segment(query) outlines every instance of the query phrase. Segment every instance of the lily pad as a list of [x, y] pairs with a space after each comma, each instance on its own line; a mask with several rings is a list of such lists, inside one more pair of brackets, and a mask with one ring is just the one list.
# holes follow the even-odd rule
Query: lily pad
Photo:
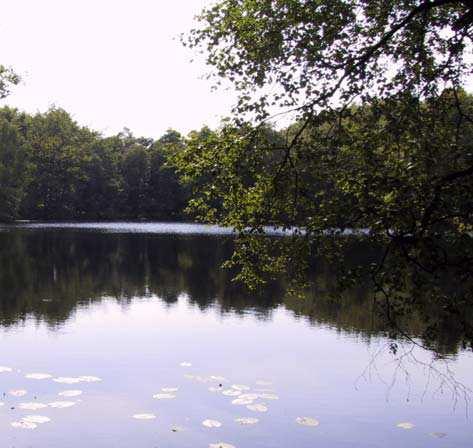
[[81, 379], [78, 377], [56, 377], [58, 378], [54, 378], [53, 381], [58, 383], [65, 384], [76, 384], [81, 382]]
[[134, 420], [135, 419], [142, 420], [149, 420], [156, 419], [156, 415], [148, 413], [144, 413], [140, 414], [137, 414], [133, 415]]
[[319, 426], [320, 422], [317, 419], [309, 417], [298, 417], [297, 416], [296, 421], [299, 425], [306, 426], [314, 427]]
[[161, 393], [153, 395], [153, 398], [156, 399], [160, 400], [165, 399], [172, 399], [176, 398], [176, 395], [168, 393]]
[[266, 400], [277, 400], [280, 398], [275, 394], [267, 393], [263, 393], [259, 395], [260, 398]]
[[33, 429], [37, 428], [37, 424], [31, 422], [23, 421], [25, 420], [21, 420], [19, 421], [15, 421], [11, 423], [11, 426], [15, 428], [24, 429]]
[[258, 394], [250, 393], [240, 394], [239, 398], [244, 399], [250, 400], [252, 401], [258, 399], [260, 396]]
[[263, 404], [249, 404], [248, 406], [247, 404], [247, 409], [248, 409], [255, 412], [267, 412], [268, 410], [268, 408]]
[[415, 425], [413, 423], [409, 422], [402, 422], [395, 425], [399, 428], [403, 428], [401, 429], [409, 430], [415, 427]]
[[232, 402], [233, 405], [248, 405], [252, 404], [254, 400], [252, 399], [248, 399], [240, 398], [241, 397], [234, 399]]
[[235, 397], [241, 395], [241, 391], [236, 390], [232, 389], [227, 389], [222, 392], [223, 395], [228, 396]]
[[70, 401], [58, 401], [54, 402], [48, 403], [49, 406], [53, 408], [63, 409], [64, 408], [68, 408], [73, 406], [77, 403], [76, 402]]
[[447, 434], [446, 433], [438, 432], [433, 432], [428, 434], [431, 436], [437, 438], [443, 438], [447, 436]]
[[235, 421], [236, 422], [239, 424], [244, 426], [249, 425], [253, 425], [258, 423], [259, 421], [259, 419], [258, 418], [250, 417], [246, 417], [244, 418], [236, 418]]
[[52, 420], [48, 417], [39, 415], [28, 415], [30, 416], [26, 416], [21, 419], [23, 421], [35, 424], [43, 424], [51, 421]]
[[229, 381], [225, 378], [226, 377], [213, 375], [209, 377], [211, 378], [210, 379], [214, 381], [220, 382], [221, 383]]
[[47, 404], [36, 402], [29, 402], [27, 403], [20, 403], [18, 407], [23, 410], [37, 410], [47, 408], [48, 406]]
[[221, 422], [217, 421], [218, 420], [207, 419], [202, 422], [203, 427], [204, 426], [210, 428], [217, 428], [222, 426]]
[[9, 394], [16, 397], [21, 397], [26, 395], [28, 391], [21, 389], [17, 390], [11, 390], [10, 389]]
[[250, 390], [250, 387], [245, 385], [237, 384], [235, 384], [230, 387], [238, 391], [246, 391]]
[[31, 373], [24, 376], [28, 379], [43, 380], [52, 378], [52, 375], [44, 373]]
[[59, 396], [68, 397], [74, 397], [82, 395], [83, 392], [80, 390], [66, 390], [58, 393]]
[[90, 383], [95, 382], [101, 382], [102, 380], [101, 378], [94, 376], [80, 376], [78, 378], [80, 382], [86, 382]]

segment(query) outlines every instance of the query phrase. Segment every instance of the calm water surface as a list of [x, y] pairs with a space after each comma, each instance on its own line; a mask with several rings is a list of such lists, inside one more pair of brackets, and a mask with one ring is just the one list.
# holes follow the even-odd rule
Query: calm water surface
[[[218, 267], [232, 249], [230, 232], [213, 227], [178, 224], [113, 224], [25, 225], [0, 228], [0, 366], [13, 369], [0, 374], [0, 447], [86, 447], [90, 448], [115, 447], [208, 447], [211, 443], [226, 442], [238, 448], [282, 447], [473, 447], [473, 429], [466, 388], [473, 388], [473, 358], [470, 352], [462, 351], [448, 334], [436, 350], [424, 351], [400, 340], [396, 356], [388, 350], [393, 342], [367, 307], [362, 291], [354, 294], [341, 304], [324, 301], [323, 295], [301, 299], [286, 298], [283, 285], [274, 285], [262, 295], [250, 295], [231, 284], [229, 274]], [[252, 403], [266, 405], [266, 413], [231, 403], [238, 397], [222, 394], [234, 385], [248, 386], [250, 394], [267, 394]], [[33, 429], [14, 428], [10, 424], [29, 415], [47, 416], [52, 420]], [[21, 410], [21, 403], [51, 403], [70, 400], [72, 407]], [[96, 377], [102, 381], [67, 384], [52, 380], [62, 377], [75, 378], [86, 375]], [[154, 399], [162, 388], [178, 388], [173, 399]], [[299, 416], [317, 419], [319, 426], [301, 426], [295, 421]], [[242, 426], [234, 420], [240, 417], [258, 417], [258, 424]], [[64, 390], [82, 390], [82, 395], [69, 398], [57, 395]], [[31, 373], [47, 373], [54, 378], [39, 380], [24, 377]], [[207, 428], [201, 424], [205, 419], [219, 420], [221, 427]], [[132, 417], [137, 414], [155, 414], [156, 420], [140, 420]], [[329, 274], [320, 272], [320, 285], [331, 283]], [[9, 393], [16, 390], [28, 391], [22, 398]], [[412, 429], [396, 427], [400, 423], [412, 423]]]

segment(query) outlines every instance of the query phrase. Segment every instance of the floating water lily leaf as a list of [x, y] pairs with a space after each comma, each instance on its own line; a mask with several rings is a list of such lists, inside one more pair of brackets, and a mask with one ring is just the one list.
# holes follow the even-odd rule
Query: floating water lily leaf
[[223, 391], [222, 394], [226, 396], [230, 396], [232, 397], [241, 395], [241, 391], [236, 390], [232, 389], [227, 389]]
[[218, 443], [209, 444], [209, 448], [236, 448], [235, 446], [224, 442], [216, 442]]
[[52, 375], [44, 373], [31, 373], [24, 376], [28, 379], [43, 380], [52, 378]]
[[259, 419], [258, 418], [250, 417], [246, 417], [244, 418], [236, 418], [235, 421], [236, 422], [241, 425], [253, 425], [258, 423], [259, 421]]
[[210, 379], [214, 381], [221, 382], [221, 383], [229, 381], [224, 377], [222, 376], [217, 376], [213, 375], [209, 377], [211, 378]]
[[4, 373], [11, 372], [14, 370], [12, 368], [4, 366], [0, 366], [0, 373]]
[[260, 398], [266, 400], [277, 400], [280, 398], [275, 394], [267, 393], [263, 393], [259, 395]]
[[153, 395], [153, 398], [156, 399], [160, 400], [163, 399], [172, 399], [176, 398], [176, 395], [168, 393], [161, 393]]
[[37, 428], [37, 424], [31, 422], [23, 421], [25, 420], [21, 420], [19, 421], [15, 421], [11, 423], [11, 426], [15, 428], [26, 429], [33, 429]]
[[57, 408], [59, 409], [71, 407], [75, 405], [76, 403], [77, 402], [69, 401], [58, 401], [54, 402], [48, 403], [49, 406], [53, 408]]
[[58, 383], [65, 384], [76, 384], [81, 382], [81, 379], [77, 377], [57, 377], [59, 378], [54, 378], [53, 381]]
[[401, 422], [402, 423], [398, 423], [396, 426], [403, 429], [409, 430], [415, 427], [416, 426], [412, 423], [408, 422]]
[[29, 402], [27, 403], [20, 403], [18, 407], [21, 409], [26, 410], [37, 410], [46, 408], [49, 405], [37, 402]]
[[134, 420], [135, 419], [144, 420], [149, 420], [156, 419], [156, 415], [148, 413], [144, 413], [140, 414], [137, 414], [133, 415]]
[[217, 421], [218, 420], [207, 419], [202, 422], [203, 427], [204, 426], [210, 428], [217, 428], [222, 426], [221, 422]]
[[232, 403], [232, 404], [237, 405], [247, 405], [252, 404], [254, 400], [252, 399], [247, 399], [239, 397], [239, 398], [233, 400]]
[[176, 387], [166, 387], [161, 389], [162, 392], [171, 393], [176, 392], [180, 389]]
[[246, 391], [250, 390], [250, 387], [245, 385], [235, 384], [230, 387], [232, 388], [239, 391]]
[[78, 378], [80, 382], [86, 382], [90, 383], [95, 382], [101, 382], [102, 380], [101, 378], [94, 376], [80, 376]]
[[255, 400], [259, 398], [259, 396], [258, 394], [250, 393], [244, 393], [239, 396], [240, 399]]
[[249, 404], [248, 406], [247, 404], [247, 409], [248, 409], [255, 412], [267, 412], [268, 410], [268, 408], [263, 404]]
[[26, 395], [28, 391], [21, 389], [17, 390], [11, 390], [10, 389], [9, 394], [16, 397], [21, 397]]
[[68, 397], [74, 397], [82, 395], [83, 392], [80, 390], [67, 390], [58, 393], [59, 396]]
[[297, 416], [296, 421], [299, 425], [305, 426], [309, 426], [314, 427], [319, 426], [320, 422], [317, 419], [309, 417], [298, 417]]
[[447, 434], [446, 433], [438, 432], [433, 432], [428, 434], [431, 436], [437, 438], [443, 438], [447, 436]]
[[180, 365], [182, 367], [190, 367], [193, 365], [189, 362], [181, 362]]
[[206, 377], [198, 375], [197, 376], [193, 375], [184, 375], [186, 378], [195, 380], [196, 381], [202, 383], [208, 383], [212, 381], [210, 378], [211, 377]]
[[28, 415], [30, 416], [26, 416], [21, 419], [23, 421], [35, 424], [43, 424], [51, 421], [52, 420], [48, 417], [39, 415]]

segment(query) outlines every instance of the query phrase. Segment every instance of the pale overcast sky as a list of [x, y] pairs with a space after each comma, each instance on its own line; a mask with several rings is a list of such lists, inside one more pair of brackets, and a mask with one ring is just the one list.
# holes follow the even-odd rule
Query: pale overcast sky
[[0, 18], [0, 63], [14, 68], [23, 78], [22, 84], [14, 89], [14, 94], [1, 102], [30, 112], [45, 111], [52, 105], [64, 108], [81, 124], [87, 125], [108, 135], [128, 126], [136, 136], [159, 137], [166, 129], [171, 127], [185, 133], [206, 123], [212, 126], [218, 125], [221, 117], [228, 114], [233, 101], [232, 93], [223, 91], [211, 92], [211, 82], [201, 78], [209, 69], [201, 62], [189, 62], [195, 54], [182, 46], [177, 35], [190, 29], [195, 16], [210, 0], [13, 0], [3, 3]]

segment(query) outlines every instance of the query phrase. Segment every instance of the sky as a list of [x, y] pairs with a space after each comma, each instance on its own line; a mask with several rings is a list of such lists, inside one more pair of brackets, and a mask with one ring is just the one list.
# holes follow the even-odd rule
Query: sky
[[10, 105], [29, 112], [42, 112], [53, 106], [64, 108], [81, 124], [110, 135], [128, 127], [136, 136], [159, 137], [170, 127], [184, 133], [207, 124], [215, 127], [223, 116], [228, 115], [235, 96], [228, 90], [211, 91], [212, 82], [203, 78], [210, 70], [196, 52], [183, 47], [179, 39], [180, 33], [190, 30], [195, 16], [206, 5], [210, 4], [209, 0], [15, 0], [2, 3], [0, 19], [0, 64], [12, 67], [22, 78], [22, 82], [1, 105]]

